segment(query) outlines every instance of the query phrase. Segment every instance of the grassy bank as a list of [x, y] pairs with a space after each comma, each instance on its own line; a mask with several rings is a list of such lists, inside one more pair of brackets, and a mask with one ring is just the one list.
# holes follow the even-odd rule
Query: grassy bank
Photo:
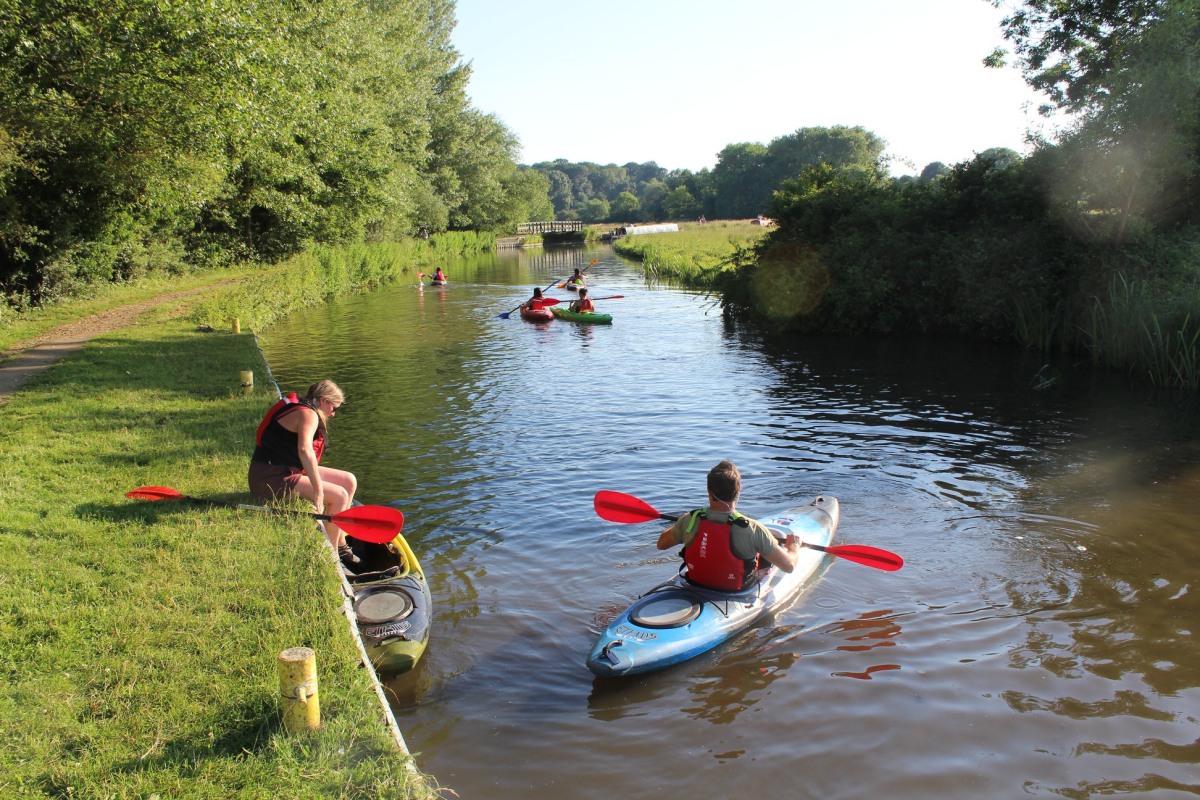
[[[138, 325], [91, 341], [82, 351], [38, 377], [4, 404], [0, 422], [0, 457], [5, 465], [5, 522], [0, 531], [6, 566], [0, 576], [0, 663], [5, 673], [0, 705], [6, 735], [0, 753], [0, 792], [6, 797], [368, 798], [429, 796], [430, 792], [391, 740], [341, 609], [340, 585], [329, 550], [306, 518], [284, 518], [188, 503], [170, 504], [126, 500], [123, 492], [141, 485], [163, 484], [200, 498], [246, 501], [245, 473], [254, 427], [272, 398], [262, 377], [254, 394], [241, 393], [237, 373], [247, 368], [262, 376], [262, 359], [250, 334], [198, 333], [194, 318], [203, 303], [193, 300], [169, 303], [143, 316]], [[282, 731], [276, 660], [278, 652], [299, 645], [316, 650], [324, 729], [295, 738]]]
[[675, 281], [697, 288], [711, 289], [717, 285], [722, 273], [734, 270], [740, 254], [757, 242], [767, 230], [763, 227], [750, 224], [749, 220], [729, 220], [698, 224], [681, 224], [679, 232], [628, 236], [613, 242], [614, 250], [624, 256], [642, 259], [647, 275], [656, 278]]
[[250, 267], [243, 266], [226, 270], [187, 274], [171, 274], [163, 271], [132, 284], [105, 284], [89, 287], [86, 296], [18, 311], [0, 304], [0, 352], [37, 337], [60, 325], [67, 324], [116, 307], [139, 303], [168, 293], [185, 292], [216, 283], [241, 280], [253, 274]]

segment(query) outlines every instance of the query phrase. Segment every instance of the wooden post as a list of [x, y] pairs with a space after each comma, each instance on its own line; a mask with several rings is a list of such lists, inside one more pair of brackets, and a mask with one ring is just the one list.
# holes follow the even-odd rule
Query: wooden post
[[291, 735], [320, 728], [320, 714], [315, 656], [315, 652], [307, 646], [285, 649], [278, 657], [278, 670], [280, 682], [284, 727]]
[[244, 370], [240, 372], [240, 384], [243, 389], [253, 388], [254, 383], [252, 370]]

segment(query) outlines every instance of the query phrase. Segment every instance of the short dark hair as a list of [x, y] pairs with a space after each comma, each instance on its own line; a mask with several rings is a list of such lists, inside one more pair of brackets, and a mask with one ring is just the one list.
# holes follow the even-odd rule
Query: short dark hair
[[709, 471], [707, 478], [707, 490], [715, 499], [728, 503], [734, 503], [740, 495], [741, 487], [741, 476], [737, 467], [730, 460], [722, 460]]

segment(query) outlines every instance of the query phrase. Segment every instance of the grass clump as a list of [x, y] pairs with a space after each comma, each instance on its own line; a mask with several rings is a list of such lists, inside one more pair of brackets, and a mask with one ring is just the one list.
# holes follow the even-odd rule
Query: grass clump
[[677, 282], [694, 288], [713, 289], [721, 285], [722, 273], [733, 271], [748, 249], [762, 237], [766, 229], [749, 221], [731, 220], [696, 224], [681, 224], [679, 232], [628, 236], [616, 240], [613, 245], [615, 251], [623, 256], [641, 259], [648, 277]]
[[[140, 485], [170, 485], [190, 496], [246, 502], [245, 475], [255, 426], [272, 398], [265, 387], [245, 395], [238, 385], [239, 370], [263, 368], [253, 336], [197, 333], [173, 303], [142, 318], [138, 326], [98, 338], [6, 400], [0, 420], [0, 457], [5, 464], [5, 522], [0, 531], [6, 566], [0, 574], [0, 712], [7, 730], [0, 751], [0, 792], [6, 797], [425, 798], [433, 791], [396, 746], [385, 726], [345, 618], [336, 569], [322, 537], [307, 517], [283, 517], [182, 502], [127, 501], [123, 493]], [[291, 737], [282, 728], [276, 658], [284, 648], [310, 646], [316, 651], [324, 728], [310, 735]]]

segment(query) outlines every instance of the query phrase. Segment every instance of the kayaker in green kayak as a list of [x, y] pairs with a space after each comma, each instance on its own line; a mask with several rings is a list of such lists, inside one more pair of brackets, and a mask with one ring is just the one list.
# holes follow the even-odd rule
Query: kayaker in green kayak
[[786, 573], [792, 573], [802, 548], [795, 536], [789, 535], [782, 544], [760, 522], [735, 512], [735, 505], [741, 492], [741, 477], [736, 465], [725, 459], [710, 470], [707, 477], [708, 507], [683, 515], [669, 528], [660, 534], [657, 544], [659, 550], [669, 549], [680, 544], [685, 545], [682, 554], [687, 567], [687, 578], [697, 585], [724, 591], [739, 591], [751, 584], [758, 569], [765, 566], [764, 560]]
[[580, 288], [578, 294], [578, 299], [570, 303], [569, 308], [570, 311], [580, 313], [596, 313], [594, 304], [591, 299], [587, 297], [588, 292], [588, 288]]

